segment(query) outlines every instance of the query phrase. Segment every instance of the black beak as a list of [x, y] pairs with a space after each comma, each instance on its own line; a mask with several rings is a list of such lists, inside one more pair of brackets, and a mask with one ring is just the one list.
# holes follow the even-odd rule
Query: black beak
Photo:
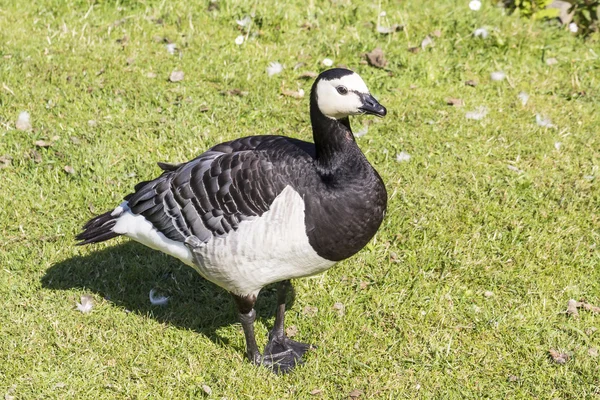
[[358, 109], [367, 114], [370, 114], [382, 117], [386, 115], [387, 111], [385, 107], [380, 104], [374, 97], [369, 94], [361, 94], [361, 98], [363, 105]]

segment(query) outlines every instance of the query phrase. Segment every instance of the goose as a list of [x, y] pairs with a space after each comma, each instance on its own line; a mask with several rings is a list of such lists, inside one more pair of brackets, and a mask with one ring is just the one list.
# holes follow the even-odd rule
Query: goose
[[[349, 123], [349, 116], [367, 114], [383, 117], [388, 112], [370, 93], [363, 79], [350, 69], [334, 68], [321, 73], [313, 83], [310, 96], [310, 113], [314, 144], [284, 136], [265, 135], [245, 137], [216, 145], [191, 161], [180, 164], [157, 163], [164, 172], [155, 179], [137, 184], [134, 190], [115, 208], [90, 220], [76, 237], [80, 245], [101, 242], [119, 236], [126, 236], [142, 244], [175, 257], [193, 268], [203, 277], [230, 292], [236, 304], [245, 337], [247, 356], [252, 363], [270, 368], [277, 373], [286, 373], [302, 362], [302, 355], [314, 346], [292, 340], [285, 335], [284, 320], [287, 292], [292, 288], [289, 280], [318, 274], [359, 252], [375, 234], [383, 220], [387, 204], [387, 194], [384, 182], [357, 145]], [[254, 332], [255, 302], [262, 287], [277, 282], [277, 305], [274, 325], [263, 353], [259, 351]]]

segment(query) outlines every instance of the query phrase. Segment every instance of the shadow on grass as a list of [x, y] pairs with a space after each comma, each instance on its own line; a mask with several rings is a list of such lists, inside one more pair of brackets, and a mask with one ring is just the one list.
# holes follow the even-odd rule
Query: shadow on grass
[[[215, 343], [229, 344], [227, 339], [221, 337], [216, 333], [219, 327], [238, 322], [237, 312], [230, 294], [224, 290], [201, 277], [196, 271], [173, 258], [134, 242], [128, 241], [115, 246], [107, 247], [85, 256], [76, 256], [61, 262], [48, 269], [41, 282], [45, 288], [58, 290], [81, 289], [95, 292], [114, 304], [126, 310], [186, 329], [190, 329], [205, 335]], [[270, 329], [271, 321], [276, 305], [276, 289], [273, 285], [263, 290], [257, 302], [258, 320]], [[166, 306], [155, 306], [150, 304], [149, 295], [150, 289], [155, 289], [157, 295], [169, 296], [169, 301]]]

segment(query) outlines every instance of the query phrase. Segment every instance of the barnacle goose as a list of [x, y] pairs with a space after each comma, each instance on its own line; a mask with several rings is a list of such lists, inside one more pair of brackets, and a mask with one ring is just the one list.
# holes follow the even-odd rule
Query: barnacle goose
[[[385, 186], [356, 143], [350, 127], [349, 116], [363, 114], [386, 115], [386, 109], [371, 94], [360, 76], [347, 69], [335, 68], [321, 73], [313, 84], [310, 97], [310, 114], [315, 144], [281, 136], [251, 136], [219, 144], [189, 162], [175, 165], [159, 163], [164, 172], [157, 179], [139, 183], [118, 207], [89, 221], [78, 236], [79, 245], [100, 242], [122, 235], [173, 256], [197, 270], [199, 274], [230, 292], [235, 299], [246, 340], [247, 355], [253, 363], [269, 366], [277, 372], [287, 372], [302, 360], [302, 355], [312, 346], [286, 338], [284, 331], [284, 320], [286, 293], [291, 286], [290, 279], [318, 274], [361, 250], [378, 230], [386, 211], [387, 197]], [[279, 281], [275, 323], [263, 354], [259, 350], [254, 336], [255, 301], [263, 286]]]

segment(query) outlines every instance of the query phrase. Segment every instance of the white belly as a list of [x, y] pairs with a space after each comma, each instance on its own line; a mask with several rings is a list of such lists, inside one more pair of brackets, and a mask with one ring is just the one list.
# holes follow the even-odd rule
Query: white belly
[[197, 256], [195, 268], [204, 277], [232, 292], [239, 295], [257, 294], [265, 285], [287, 279], [296, 278], [317, 274], [330, 268], [335, 262], [320, 257], [310, 245], [305, 230], [304, 213], [305, 209], [304, 202], [299, 194], [288, 185], [274, 201], [269, 210], [260, 217], [241, 222], [237, 230], [222, 238], [214, 238], [194, 252]]
[[239, 295], [257, 295], [261, 288], [268, 284], [288, 279], [313, 275], [325, 271], [336, 262], [321, 258], [310, 245], [305, 230], [304, 216], [305, 208], [304, 201], [298, 193], [288, 185], [274, 201], [269, 210], [261, 216], [240, 222], [238, 229], [221, 238], [214, 237], [208, 242], [195, 250], [194, 254], [182, 243], [167, 238], [159, 232], [143, 216], [131, 214], [125, 202], [114, 211], [122, 214], [113, 228], [115, 232], [123, 234], [147, 246], [171, 255], [194, 268], [204, 277], [229, 291]]

